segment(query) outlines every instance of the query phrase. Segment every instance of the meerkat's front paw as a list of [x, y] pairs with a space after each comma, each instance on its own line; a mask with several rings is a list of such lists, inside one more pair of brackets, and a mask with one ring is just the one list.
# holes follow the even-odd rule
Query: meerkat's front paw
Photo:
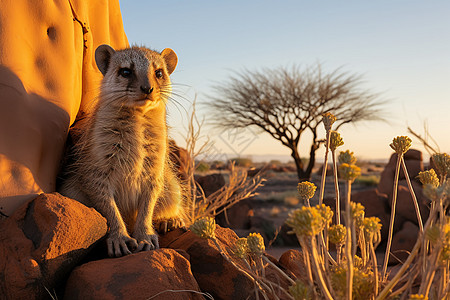
[[160, 234], [164, 234], [177, 228], [182, 228], [186, 225], [185, 224], [180, 218], [172, 218], [168, 219], [159, 220], [155, 223], [155, 227], [156, 231]]
[[132, 235], [135, 237], [138, 243], [138, 246], [134, 252], [147, 251], [157, 249], [159, 248], [159, 243], [158, 236], [155, 232], [155, 234], [136, 233]]
[[124, 233], [110, 233], [106, 241], [107, 242], [108, 254], [111, 257], [120, 257], [126, 255], [131, 254], [133, 250], [138, 248], [138, 244], [136, 240], [128, 235], [127, 233], [123, 234]]

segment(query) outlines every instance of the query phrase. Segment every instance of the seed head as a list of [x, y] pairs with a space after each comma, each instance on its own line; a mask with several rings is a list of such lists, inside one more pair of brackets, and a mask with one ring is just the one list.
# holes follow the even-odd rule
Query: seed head
[[439, 256], [440, 261], [445, 263], [446, 262], [450, 260], [450, 243], [446, 244], [444, 244], [442, 250], [440, 257]]
[[411, 294], [408, 299], [409, 300], [428, 300], [428, 297], [427, 297], [422, 294]]
[[339, 167], [340, 175], [341, 178], [345, 180], [350, 180], [348, 181], [353, 182], [360, 174], [361, 176], [361, 169], [355, 165], [350, 165], [346, 163], [342, 163]]
[[363, 223], [364, 231], [367, 236], [372, 236], [377, 235], [380, 231], [382, 226], [378, 217], [367, 217], [369, 218], [364, 218]]
[[292, 227], [294, 233], [300, 236], [313, 236], [319, 233], [323, 228], [324, 222], [322, 221], [322, 217], [318, 210], [314, 207], [307, 207], [303, 207], [295, 210], [290, 213], [286, 222], [288, 226]]
[[341, 151], [338, 157], [338, 160], [340, 164], [346, 163], [350, 165], [351, 165], [355, 164], [357, 160], [355, 156], [354, 158], [354, 153], [349, 151], [349, 150], [344, 151], [346, 152]]
[[313, 298], [309, 289], [307, 285], [305, 285], [302, 281], [298, 280], [293, 285], [289, 287], [289, 294], [296, 300], [308, 300]]
[[[354, 296], [354, 299], [371, 299], [373, 294], [373, 273], [369, 270], [362, 270], [355, 265], [353, 276], [353, 285], [352, 292]], [[347, 293], [346, 289], [347, 285], [346, 284], [347, 270], [345, 265], [341, 265], [332, 269], [331, 278], [331, 284], [337, 295], [339, 299], [344, 299]]]
[[304, 182], [300, 182], [297, 187], [300, 198], [304, 201], [306, 201], [312, 198], [313, 198], [314, 195], [317, 188], [315, 184], [314, 184], [310, 182], [306, 181]]
[[359, 203], [354, 202], [350, 202], [351, 211], [351, 215], [354, 220], [357, 227], [363, 226], [363, 222], [365, 214], [364, 209], [365, 209], [364, 206]]
[[431, 185], [435, 187], [438, 187], [439, 185], [439, 180], [435, 171], [433, 170], [435, 169], [430, 169], [430, 170], [419, 172], [418, 176], [417, 176], [422, 184], [425, 185]]
[[335, 131], [331, 131], [330, 140], [329, 148], [333, 151], [335, 151], [337, 147], [341, 146], [345, 143], [344, 142], [339, 133]]
[[257, 256], [261, 256], [264, 252], [265, 251], [264, 240], [260, 233], [250, 233], [247, 238], [247, 241], [249, 252]]
[[318, 205], [315, 207], [320, 214], [322, 218], [323, 226], [323, 228], [327, 226], [332, 222], [333, 214], [334, 214], [330, 207], [325, 205], [326, 204], [320, 204], [322, 205]]
[[214, 218], [210, 217], [203, 217], [198, 219], [190, 226], [190, 230], [199, 237], [207, 239], [214, 239], [215, 237], [215, 230], [216, 226]]
[[249, 251], [248, 246], [247, 238], [240, 238], [236, 241], [235, 245], [234, 254], [236, 257], [245, 259], [247, 256]]
[[395, 138], [394, 138], [392, 144], [391, 142], [390, 146], [398, 155], [402, 155], [407, 152], [411, 145], [412, 140], [407, 136], [399, 136]]
[[326, 130], [327, 131], [331, 130], [331, 128], [332, 124], [336, 121], [336, 117], [331, 113], [327, 112], [322, 115], [323, 117], [323, 123]]
[[441, 176], [444, 177], [450, 174], [450, 157], [448, 154], [444, 153], [438, 153], [440, 154], [436, 154], [432, 155], [432, 159], [436, 168], [437, 173]]
[[328, 230], [328, 235], [330, 242], [334, 243], [336, 245], [341, 245], [345, 242], [346, 234], [346, 227], [341, 224], [331, 226]]

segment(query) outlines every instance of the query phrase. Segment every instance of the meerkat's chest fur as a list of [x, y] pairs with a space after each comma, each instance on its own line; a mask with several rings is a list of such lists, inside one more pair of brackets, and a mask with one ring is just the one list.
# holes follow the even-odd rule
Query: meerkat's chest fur
[[167, 139], [165, 118], [155, 117], [156, 111], [144, 114], [139, 110], [132, 108], [123, 108], [116, 111], [100, 107], [92, 119], [91, 136], [86, 138], [91, 142], [85, 154], [93, 159], [91, 166], [102, 171], [106, 174], [106, 178], [115, 188], [114, 194], [118, 197], [129, 199], [122, 202], [136, 205], [137, 198], [145, 189], [149, 189], [158, 181], [163, 180], [164, 168], [167, 157]]

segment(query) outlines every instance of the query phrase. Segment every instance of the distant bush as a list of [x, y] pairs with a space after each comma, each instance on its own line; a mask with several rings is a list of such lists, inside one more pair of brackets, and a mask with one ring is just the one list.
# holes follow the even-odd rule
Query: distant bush
[[380, 181], [380, 176], [376, 175], [362, 175], [355, 180], [355, 184], [358, 184], [371, 187], [373, 186], [377, 186]]
[[204, 172], [209, 171], [211, 167], [210, 166], [208, 163], [201, 161], [203, 162], [199, 162], [196, 166], [196, 171], [199, 172]]
[[229, 163], [233, 163], [236, 165], [234, 166], [243, 167], [251, 167], [253, 164], [252, 160], [248, 158], [234, 158], [229, 160]]

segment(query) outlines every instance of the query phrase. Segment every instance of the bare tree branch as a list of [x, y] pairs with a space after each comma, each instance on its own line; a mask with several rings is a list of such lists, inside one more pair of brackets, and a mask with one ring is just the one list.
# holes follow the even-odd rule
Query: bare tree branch
[[[257, 127], [266, 132], [285, 146], [291, 149], [293, 158], [296, 163], [299, 180], [309, 179], [315, 160], [315, 152], [320, 144], [317, 138], [317, 129], [322, 120], [322, 115], [327, 112], [333, 113], [338, 119], [337, 128], [349, 123], [371, 120], [382, 120], [382, 107], [385, 102], [380, 100], [380, 95], [371, 93], [361, 87], [362, 82], [361, 76], [344, 72], [339, 68], [329, 73], [323, 72], [321, 65], [317, 64], [303, 69], [296, 65], [289, 68], [265, 69], [258, 71], [252, 71], [246, 70], [241, 73], [236, 73], [226, 82], [215, 87], [216, 94], [207, 105], [210, 109], [214, 125], [227, 128], [237, 128], [249, 126]], [[307, 166], [303, 165], [298, 150], [298, 146], [301, 134], [306, 130], [311, 131], [314, 137], [309, 153], [310, 161]]]

